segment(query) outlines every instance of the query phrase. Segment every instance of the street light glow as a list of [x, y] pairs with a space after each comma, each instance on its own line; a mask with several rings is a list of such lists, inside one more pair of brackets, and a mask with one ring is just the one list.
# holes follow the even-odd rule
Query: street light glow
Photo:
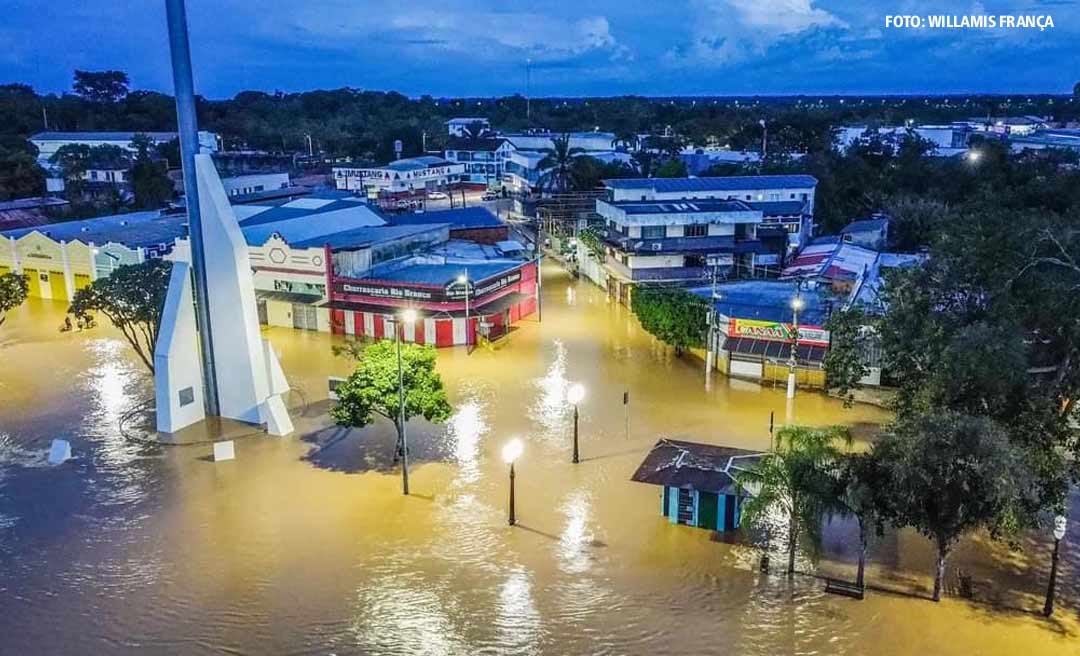
[[567, 400], [571, 405], [576, 405], [582, 401], [585, 395], [585, 389], [583, 385], [579, 383], [575, 383], [568, 388], [567, 393]]
[[967, 153], [967, 159], [971, 162], [976, 162], [981, 158], [981, 154], [978, 150], [972, 150]]
[[468, 280], [467, 275], [463, 273], [458, 275], [456, 279], [457, 283], [462, 284], [466, 284]]
[[804, 306], [804, 301], [799, 296], [795, 296], [791, 303], [791, 307], [796, 310], [801, 310]]
[[504, 461], [508, 464], [513, 464], [521, 455], [523, 451], [523, 443], [519, 438], [514, 438], [505, 444], [502, 450], [502, 456]]
[[410, 324], [414, 323], [417, 319], [417, 312], [413, 309], [406, 309], [401, 313], [401, 317], [403, 321]]

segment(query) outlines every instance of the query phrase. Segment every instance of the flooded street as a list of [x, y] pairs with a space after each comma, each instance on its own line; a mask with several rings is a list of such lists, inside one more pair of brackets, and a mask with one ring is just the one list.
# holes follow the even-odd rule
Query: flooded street
[[[929, 542], [910, 531], [888, 533], [873, 550], [867, 577], [873, 588], [864, 602], [824, 594], [820, 578], [782, 575], [778, 556], [770, 576], [757, 572], [757, 549], [711, 541], [709, 531], [669, 524], [660, 514], [659, 488], [628, 481], [649, 448], [661, 435], [759, 450], [767, 448], [769, 412], [778, 423], [849, 424], [868, 440], [888, 414], [867, 405], [849, 409], [817, 393], [802, 392], [790, 407], [781, 390], [715, 377], [707, 390], [701, 362], [676, 358], [642, 331], [627, 308], [607, 303], [603, 291], [546, 266], [542, 322], [531, 316], [492, 350], [441, 350], [438, 364], [456, 412], [445, 426], [410, 423], [412, 497], [402, 496], [400, 474], [392, 465], [393, 426], [386, 422], [352, 433], [330, 426], [325, 377], [348, 374], [350, 363], [331, 354], [331, 335], [274, 328], [267, 331], [296, 390], [291, 396], [298, 435], [280, 440], [237, 428], [237, 461], [214, 464], [208, 446], [162, 446], [123, 436], [117, 426], [127, 410], [153, 396], [150, 378], [119, 336], [106, 326], [78, 334], [58, 333], [64, 307], [36, 299], [12, 313], [0, 333], [0, 654], [58, 653], [271, 654], [1075, 654], [1080, 652], [1080, 500], [1074, 497], [1058, 582], [1058, 611], [1051, 621], [1040, 616], [1051, 546], [1046, 536], [1027, 536], [1019, 553], [978, 535], [961, 543], [949, 568], [973, 575], [977, 600], [928, 601], [933, 554]], [[853, 577], [857, 540], [851, 525], [840, 521], [827, 527], [822, 559], [801, 558], [802, 571]], [[516, 435], [526, 444], [517, 466], [517, 527], [506, 525], [508, 470], [498, 455], [504, 443]], [[565, 403], [565, 388], [579, 381], [588, 390], [581, 406], [581, 464], [571, 465], [571, 410]], [[71, 439], [75, 459], [59, 467], [45, 463], [51, 438]], [[629, 434], [622, 404], [624, 390], [630, 393]]]

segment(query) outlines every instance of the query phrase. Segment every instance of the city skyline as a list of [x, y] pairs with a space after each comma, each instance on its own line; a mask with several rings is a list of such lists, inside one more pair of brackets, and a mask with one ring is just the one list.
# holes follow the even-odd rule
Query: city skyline
[[[840, 94], [1067, 93], [1072, 90], [1080, 57], [1075, 48], [1080, 10], [1072, 1], [975, 3], [945, 10], [920, 0], [897, 6], [875, 1], [854, 7], [831, 1], [791, 0], [752, 3], [745, 0], [698, 0], [630, 9], [610, 0], [580, 6], [548, 2], [487, 2], [456, 0], [440, 5], [333, 1], [317, 10], [273, 0], [256, 4], [248, 0], [192, 1], [188, 7], [197, 89], [208, 98], [228, 98], [243, 90], [296, 91], [345, 87], [398, 91], [411, 96], [500, 96], [526, 92], [526, 62], [530, 60], [532, 96], [606, 96], [630, 94], [655, 96]], [[90, 7], [39, 4], [16, 0], [0, 33], [0, 82], [27, 82], [43, 93], [69, 90], [73, 70], [120, 69], [130, 73], [133, 89], [171, 90], [163, 4], [149, 2], [136, 7], [123, 0], [105, 0]], [[920, 14], [1052, 16], [1053, 28], [887, 29], [885, 15]]]

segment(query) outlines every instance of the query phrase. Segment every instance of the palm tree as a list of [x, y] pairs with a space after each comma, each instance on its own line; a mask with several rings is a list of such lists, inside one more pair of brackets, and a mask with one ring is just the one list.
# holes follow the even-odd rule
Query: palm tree
[[541, 150], [547, 155], [538, 164], [538, 169], [544, 171], [539, 179], [540, 187], [555, 192], [565, 192], [572, 186], [571, 165], [575, 156], [585, 151], [581, 148], [570, 146], [570, 134], [564, 134], [553, 139], [553, 148]]
[[797, 546], [800, 536], [815, 545], [819, 545], [821, 520], [828, 511], [836, 483], [835, 467], [841, 453], [838, 445], [850, 442], [850, 434], [841, 427], [819, 428], [788, 426], [778, 431], [775, 445], [756, 466], [740, 474], [738, 478], [739, 484], [754, 495], [742, 507], [742, 520], [752, 525], [765, 523], [771, 511], [778, 509], [788, 522], [788, 574], [794, 574]]

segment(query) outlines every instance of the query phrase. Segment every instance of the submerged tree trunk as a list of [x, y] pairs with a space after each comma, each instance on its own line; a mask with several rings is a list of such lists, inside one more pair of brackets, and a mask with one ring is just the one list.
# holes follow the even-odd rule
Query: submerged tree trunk
[[932, 599], [936, 602], [940, 601], [942, 591], [944, 583], [947, 560], [949, 553], [949, 547], [943, 544], [939, 543], [938, 548], [938, 554], [935, 579]]
[[789, 524], [788, 549], [788, 574], [793, 574], [795, 571], [795, 560], [797, 545], [797, 523], [794, 515], [792, 515]]
[[866, 561], [867, 557], [868, 547], [867, 533], [862, 521], [859, 522], [860, 546], [858, 561], [856, 579], [856, 585], [860, 588], [864, 588], [864, 574]]

